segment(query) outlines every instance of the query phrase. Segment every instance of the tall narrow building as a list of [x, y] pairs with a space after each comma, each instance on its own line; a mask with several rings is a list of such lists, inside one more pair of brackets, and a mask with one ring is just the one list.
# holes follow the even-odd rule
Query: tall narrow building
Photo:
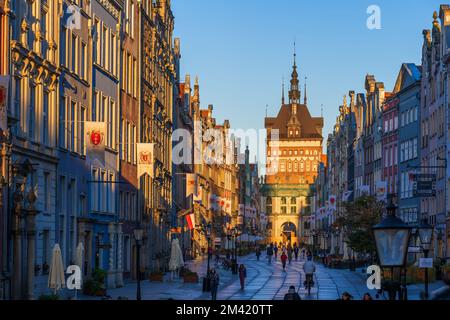
[[[301, 95], [296, 60], [296, 54], [294, 54], [294, 61], [290, 84], [289, 101], [286, 105], [283, 97], [281, 107], [276, 117], [265, 117], [265, 127], [267, 131], [267, 154], [265, 183], [262, 190], [265, 209], [268, 216], [268, 228], [270, 232], [270, 240], [274, 242], [297, 243], [303, 242], [299, 237], [301, 233], [300, 219], [302, 210], [306, 208], [306, 198], [308, 194], [309, 185], [313, 183], [318, 171], [318, 166], [321, 160], [323, 139], [322, 132], [324, 122], [322, 117], [312, 117], [305, 103], [301, 104]], [[308, 101], [305, 96], [304, 102]]]

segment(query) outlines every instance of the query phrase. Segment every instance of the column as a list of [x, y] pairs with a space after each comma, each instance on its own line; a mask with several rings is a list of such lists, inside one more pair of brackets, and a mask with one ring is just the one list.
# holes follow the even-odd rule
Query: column
[[118, 260], [117, 264], [118, 266], [116, 278], [116, 286], [118, 287], [122, 287], [123, 285], [123, 259], [122, 261], [123, 253], [123, 239], [122, 224], [118, 224], [117, 227], [118, 246], [117, 251], [118, 249]]
[[108, 227], [109, 241], [110, 244], [109, 253], [108, 270], [107, 275], [108, 273], [107, 280], [107, 287], [110, 288], [115, 288], [115, 271], [114, 265], [115, 243], [115, 228], [113, 223], [110, 223]]
[[27, 245], [27, 300], [34, 300], [34, 273], [35, 259], [36, 237], [36, 227], [35, 218], [37, 214], [37, 211], [32, 209], [28, 209], [23, 211], [26, 218]]
[[22, 245], [21, 236], [22, 232], [21, 223], [21, 217], [19, 209], [14, 212], [12, 233], [13, 235], [13, 260], [12, 281], [13, 299], [18, 300], [22, 299], [22, 292], [21, 287], [22, 283], [21, 279], [22, 275]]

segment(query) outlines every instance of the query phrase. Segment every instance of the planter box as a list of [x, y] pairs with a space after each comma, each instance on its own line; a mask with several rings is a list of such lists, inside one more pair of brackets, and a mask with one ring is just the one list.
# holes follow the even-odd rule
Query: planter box
[[183, 277], [184, 283], [198, 283], [199, 279], [197, 274], [190, 274], [188, 275], [184, 275]]
[[149, 278], [150, 281], [153, 282], [163, 282], [164, 275], [162, 274], [151, 274]]

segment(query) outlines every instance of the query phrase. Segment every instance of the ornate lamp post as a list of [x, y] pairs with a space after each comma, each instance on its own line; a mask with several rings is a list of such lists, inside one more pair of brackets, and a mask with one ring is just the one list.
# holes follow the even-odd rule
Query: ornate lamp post
[[137, 286], [137, 291], [136, 296], [137, 300], [141, 300], [141, 288], [140, 283], [141, 279], [140, 260], [140, 250], [142, 243], [144, 231], [142, 228], [139, 227], [134, 230], [134, 236], [136, 243], [136, 266]]
[[[405, 266], [409, 240], [411, 233], [411, 227], [403, 222], [402, 220], [396, 217], [396, 211], [397, 207], [393, 204], [392, 198], [387, 208], [387, 216], [378, 224], [372, 227], [373, 232], [376, 244], [377, 254], [381, 268], [391, 268], [391, 282], [386, 287], [389, 292], [390, 300], [395, 300], [395, 296], [397, 291], [401, 292], [400, 283], [395, 281], [393, 272], [395, 268], [404, 268]], [[401, 298], [406, 299], [406, 294]]]
[[[428, 225], [427, 219], [423, 219], [425, 220], [422, 220], [418, 227], [419, 236], [422, 247], [424, 253], [424, 257], [428, 259], [428, 255], [432, 241], [434, 228], [429, 223]], [[427, 300], [429, 296], [429, 290], [428, 286], [429, 282], [428, 275], [428, 268], [425, 268], [425, 292], [424, 296]]]

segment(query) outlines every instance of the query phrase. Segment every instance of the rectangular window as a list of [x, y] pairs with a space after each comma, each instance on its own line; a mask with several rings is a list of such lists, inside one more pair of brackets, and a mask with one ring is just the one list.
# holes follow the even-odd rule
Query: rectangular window
[[30, 87], [30, 102], [29, 107], [28, 128], [28, 136], [30, 140], [34, 140], [35, 138], [35, 129], [36, 131], [35, 122], [36, 114], [35, 110], [36, 106], [36, 87], [32, 85]]
[[66, 138], [66, 120], [65, 122], [66, 114], [65, 116], [66, 110], [66, 98], [62, 95], [59, 108], [60, 110], [59, 132], [59, 146], [63, 148], [66, 148], [65, 142]]
[[76, 55], [77, 49], [77, 39], [76, 35], [72, 34], [71, 41], [71, 71], [75, 73], [77, 72], [77, 64], [76, 66], [77, 60], [77, 53]]
[[49, 145], [49, 94], [46, 92], [44, 92], [43, 99], [43, 109], [42, 116], [43, 120], [42, 139], [42, 143], [46, 145]]
[[87, 78], [86, 69], [87, 71], [87, 65], [86, 56], [87, 52], [86, 45], [84, 42], [82, 42], [81, 47], [81, 62], [80, 71], [81, 69], [80, 75], [81, 79], [86, 80]]
[[50, 189], [49, 191], [50, 185], [50, 173], [46, 172], [44, 172], [44, 182], [43, 180], [44, 186], [44, 211], [45, 213], [49, 213], [50, 203]]
[[83, 155], [86, 155], [85, 144], [84, 133], [85, 135], [84, 127], [86, 119], [86, 108], [85, 106], [81, 106], [80, 111], [80, 115], [78, 123], [78, 130], [79, 138], [78, 136], [79, 144], [79, 153]]
[[76, 102], [72, 101], [71, 100], [70, 119], [70, 144], [69, 149], [74, 152], [76, 152], [76, 107]]

